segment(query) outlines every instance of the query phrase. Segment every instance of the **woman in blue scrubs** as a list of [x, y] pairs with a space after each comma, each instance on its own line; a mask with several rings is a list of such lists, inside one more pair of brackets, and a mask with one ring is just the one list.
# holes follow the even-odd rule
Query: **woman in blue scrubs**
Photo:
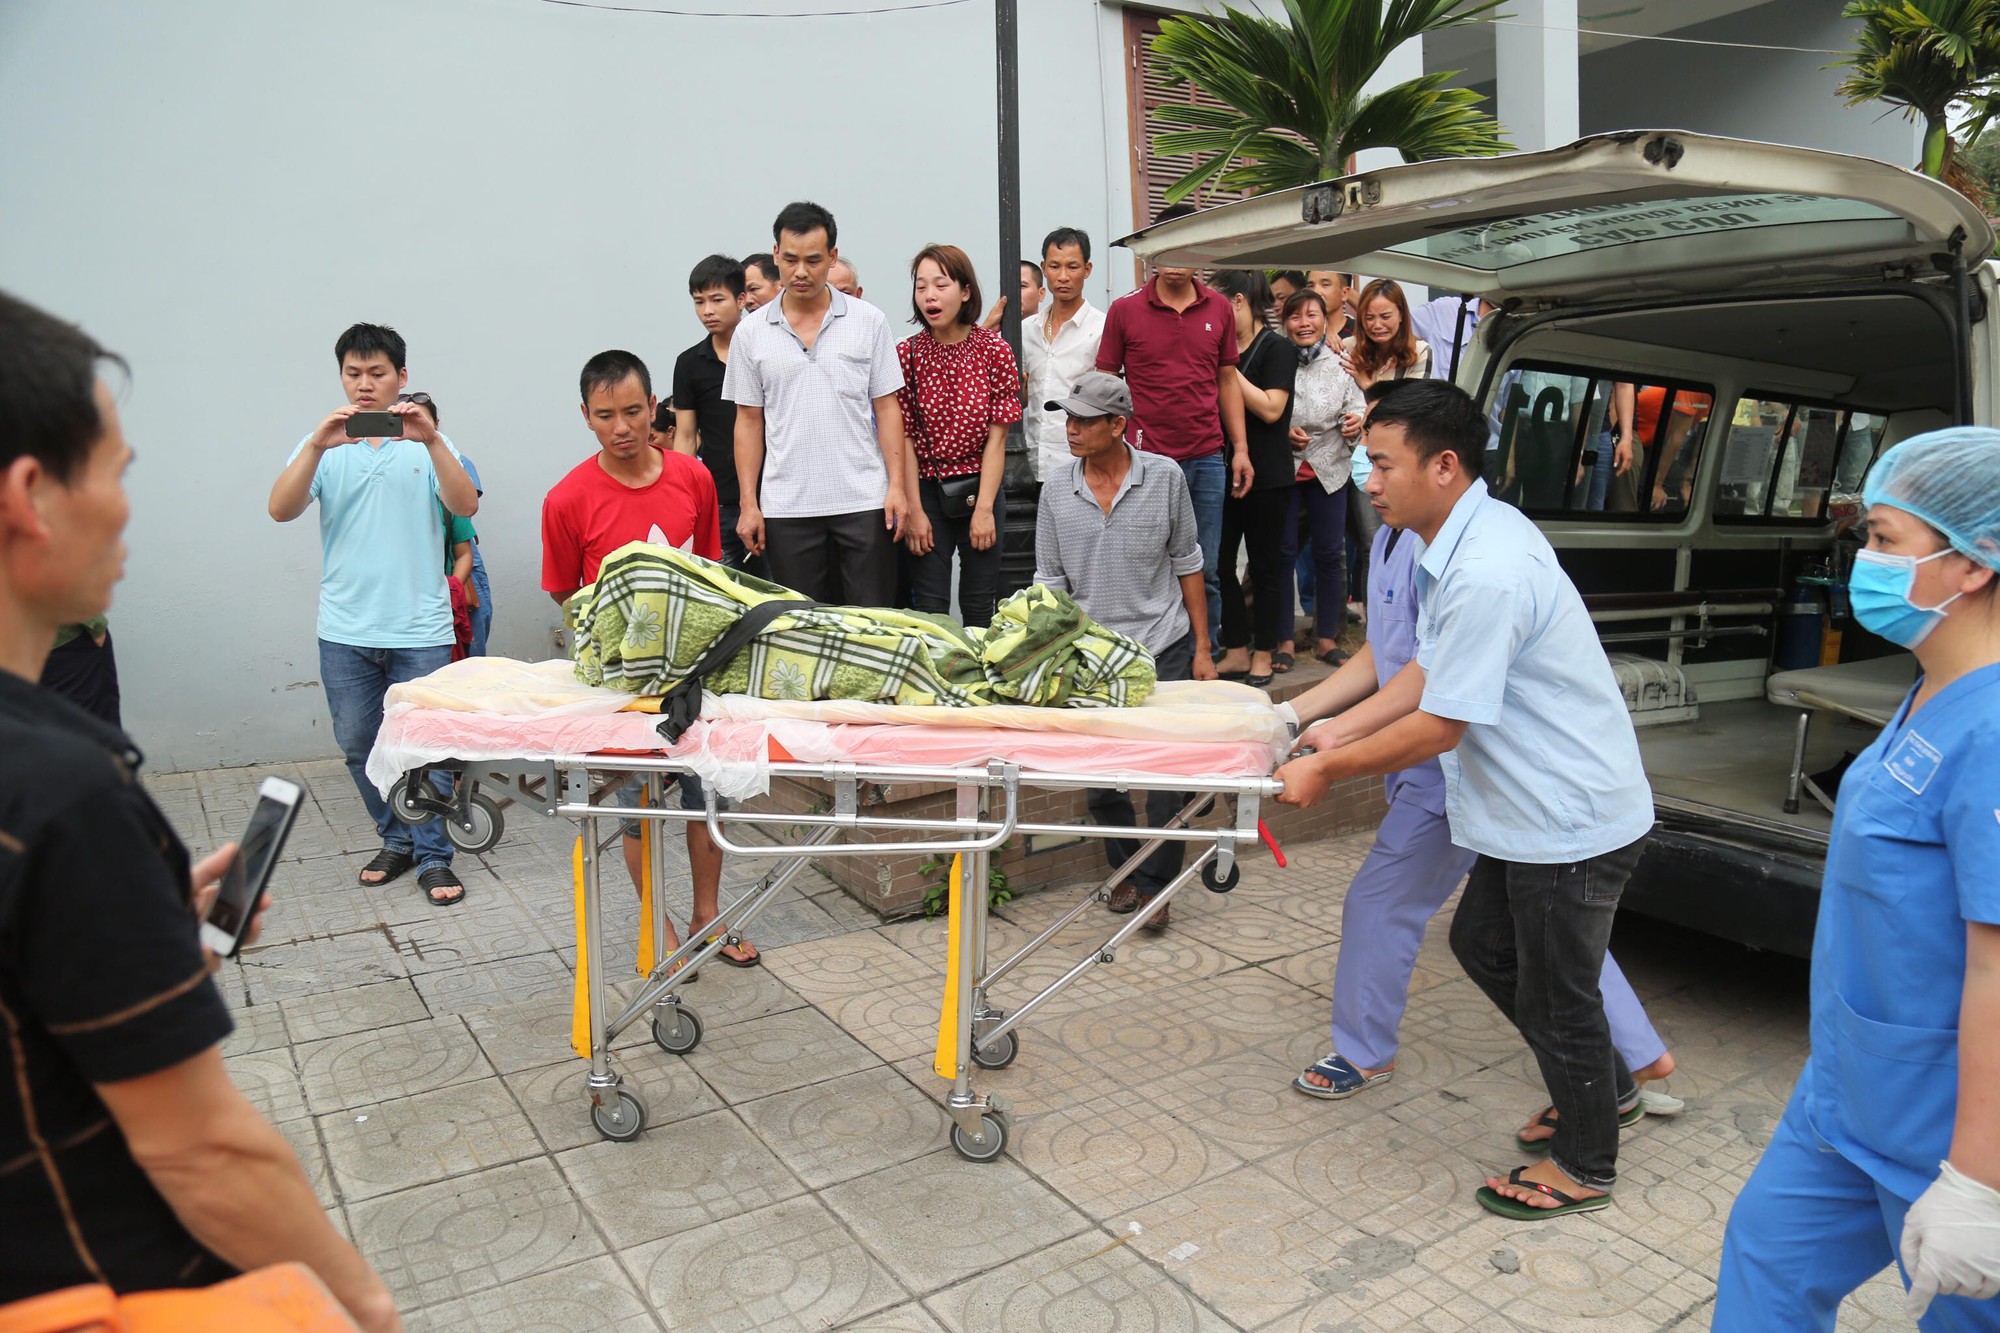
[[1869, 539], [1849, 578], [1854, 613], [1864, 627], [1915, 652], [1922, 675], [1892, 724], [1849, 768], [1840, 787], [1815, 938], [1811, 982], [1811, 1053], [1771, 1143], [1734, 1206], [1725, 1235], [1714, 1330], [1832, 1330], [1841, 1298], [1900, 1258], [1912, 1314], [1923, 1330], [2000, 1329], [2000, 1139], [2000, 573], [2000, 430], [1956, 428], [1911, 438], [1883, 455], [1867, 480]]

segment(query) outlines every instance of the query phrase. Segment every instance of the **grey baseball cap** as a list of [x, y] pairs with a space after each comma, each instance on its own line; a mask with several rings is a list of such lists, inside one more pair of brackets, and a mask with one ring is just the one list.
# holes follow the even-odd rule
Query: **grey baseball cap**
[[1066, 398], [1048, 401], [1045, 405], [1046, 410], [1066, 412], [1081, 417], [1119, 416], [1129, 418], [1134, 411], [1128, 386], [1122, 378], [1102, 371], [1090, 371], [1079, 377]]

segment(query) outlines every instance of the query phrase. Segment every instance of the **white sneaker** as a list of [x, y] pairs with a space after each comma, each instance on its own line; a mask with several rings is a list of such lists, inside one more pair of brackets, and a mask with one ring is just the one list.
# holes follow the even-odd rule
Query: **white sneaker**
[[1685, 1110], [1686, 1102], [1663, 1091], [1647, 1087], [1642, 1087], [1639, 1094], [1639, 1105], [1647, 1115], [1666, 1117], [1676, 1116]]

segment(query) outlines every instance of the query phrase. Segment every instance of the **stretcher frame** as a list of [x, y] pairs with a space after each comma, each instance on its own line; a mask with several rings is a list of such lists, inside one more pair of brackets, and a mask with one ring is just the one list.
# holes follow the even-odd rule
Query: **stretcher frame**
[[[834, 792], [831, 810], [815, 814], [724, 810], [711, 789], [702, 811], [668, 806], [662, 799], [667, 779], [695, 774], [686, 762], [663, 756], [590, 754], [507, 761], [440, 761], [409, 773], [399, 786], [417, 792], [424, 772], [453, 771], [462, 776], [450, 801], [391, 802], [399, 817], [461, 817], [482, 783], [545, 815], [576, 821], [581, 835], [589, 1047], [586, 1085], [593, 1125], [607, 1140], [630, 1141], [646, 1128], [646, 1107], [611, 1064], [610, 1043], [648, 1014], [655, 1043], [671, 1054], [687, 1054], [702, 1040], [702, 1021], [680, 996], [679, 983], [741, 940], [750, 924], [816, 857], [921, 854], [962, 857], [958, 908], [950, 913], [947, 970], [956, 976], [952, 1088], [945, 1101], [952, 1147], [969, 1161], [991, 1161], [1004, 1150], [1012, 1122], [1006, 1099], [976, 1090], [973, 1070], [1005, 1068], [1017, 1057], [1020, 1024], [1094, 967], [1113, 964], [1118, 950], [1199, 876], [1211, 891], [1226, 892], [1238, 882], [1238, 854], [1260, 838], [1260, 805], [1282, 789], [1273, 778], [1079, 773], [1032, 770], [996, 758], [976, 767], [772, 762], [770, 775], [826, 782]], [[724, 855], [772, 863], [773, 869], [671, 953], [660, 958], [631, 1001], [612, 1015], [604, 940], [602, 851], [620, 832], [600, 837], [600, 821], [701, 822]], [[1006, 959], [989, 968], [987, 886], [991, 854], [1016, 833], [1137, 842], [1138, 849], [1059, 918]], [[1124, 882], [1168, 840], [1196, 845], [1179, 874], [1049, 984], [1008, 1012], [991, 1002], [991, 988]], [[1189, 792], [1183, 808], [1162, 827], [1032, 822], [1019, 819], [1023, 788]], [[956, 793], [953, 819], [863, 814], [861, 784], [949, 783]], [[666, 839], [650, 841], [653, 939], [666, 938]], [[798, 843], [751, 843], [730, 838], [731, 825], [804, 831]], [[594, 803], [593, 795], [637, 777], [646, 803], [637, 807]], [[1192, 826], [1222, 795], [1235, 798], [1234, 820], [1212, 828]], [[892, 831], [909, 837], [882, 841], [835, 841], [837, 834]]]

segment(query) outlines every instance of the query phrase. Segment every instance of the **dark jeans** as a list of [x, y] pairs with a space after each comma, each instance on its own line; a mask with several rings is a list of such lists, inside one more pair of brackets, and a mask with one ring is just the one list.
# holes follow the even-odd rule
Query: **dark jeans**
[[61, 647], [54, 649], [46, 660], [39, 684], [121, 730], [121, 702], [113, 641], [107, 628], [104, 644], [100, 646], [87, 634], [79, 634]]
[[[1286, 573], [1284, 526], [1290, 510], [1291, 487], [1257, 489], [1240, 499], [1232, 497], [1225, 502], [1220, 555], [1221, 603], [1220, 641], [1226, 650], [1250, 645], [1255, 651], [1271, 651], [1287, 634], [1284, 625], [1292, 607], [1292, 584]], [[1250, 584], [1254, 594], [1254, 612], [1246, 615], [1242, 584], [1236, 573], [1236, 553], [1240, 543], [1248, 544]]]
[[1480, 856], [1472, 869], [1450, 928], [1450, 946], [1466, 972], [1515, 1026], [1535, 1056], [1558, 1119], [1550, 1159], [1577, 1183], [1609, 1191], [1617, 1178], [1618, 1108], [1637, 1097], [1635, 1080], [1613, 1046], [1598, 984], [1618, 903], [1644, 845], [1643, 839], [1622, 848], [1573, 864], [1528, 864]]
[[768, 577], [763, 557], [750, 555], [737, 532], [737, 525], [740, 518], [740, 504], [731, 502], [718, 504], [722, 561], [725, 566], [760, 577]]
[[490, 581], [482, 559], [476, 559], [472, 573], [471, 582], [479, 597], [479, 605], [471, 609], [471, 639], [469, 649], [469, 656], [486, 656], [493, 613]]
[[[1346, 597], [1344, 575], [1348, 491], [1352, 483], [1328, 494], [1317, 480], [1296, 481], [1289, 491], [1290, 502], [1282, 529], [1287, 541], [1281, 558], [1287, 571], [1292, 570], [1300, 552], [1299, 523], [1302, 512], [1310, 539], [1314, 577], [1313, 612], [1317, 637], [1337, 641], [1344, 624]], [[1291, 589], [1288, 585], [1285, 606], [1291, 607]]]
[[1349, 600], [1365, 606], [1367, 599], [1367, 577], [1373, 542], [1381, 526], [1380, 516], [1360, 484], [1351, 481], [1344, 489], [1348, 497], [1348, 519], [1353, 549], [1349, 564]]
[[[397, 819], [366, 774], [365, 766], [380, 727], [387, 687], [429, 674], [451, 662], [452, 645], [417, 648], [366, 648], [335, 643], [319, 640], [321, 680], [331, 714], [334, 734], [352, 778], [387, 850], [413, 853], [420, 871], [435, 865], [450, 866], [454, 854], [440, 817], [412, 827]], [[435, 774], [432, 779], [440, 794], [449, 797], [450, 785]]]
[[853, 513], [805, 518], [765, 518], [766, 554], [770, 580], [812, 599], [832, 604], [880, 607], [894, 606], [897, 589], [896, 545], [884, 525], [884, 510], [874, 508]]
[[950, 610], [953, 557], [956, 552], [959, 564], [958, 598], [962, 623], [969, 628], [989, 626], [998, 600], [999, 567], [1006, 521], [1004, 494], [996, 494], [994, 505], [995, 541], [985, 551], [975, 549], [970, 542], [972, 513], [961, 510], [957, 517], [946, 517], [944, 494], [937, 480], [920, 480], [919, 497], [935, 533], [932, 550], [912, 559], [910, 575], [911, 606], [917, 611], [945, 614]]
[[[1185, 843], [1168, 840], [1134, 871], [1129, 880], [1145, 897], [1155, 894], [1180, 873], [1184, 858]], [[1086, 793], [1089, 814], [1098, 825], [1133, 827], [1137, 822], [1134, 804], [1128, 792], [1115, 789], [1088, 789]], [[1155, 655], [1158, 680], [1191, 680], [1194, 643], [1191, 631]], [[1189, 793], [1152, 790], [1146, 796], [1148, 826], [1161, 827], [1191, 799]], [[1142, 842], [1125, 839], [1106, 839], [1105, 847], [1108, 864], [1114, 871], [1139, 850]]]
[[1188, 486], [1204, 563], [1203, 569], [1206, 593], [1207, 634], [1212, 648], [1219, 640], [1221, 609], [1219, 562], [1224, 502], [1230, 490], [1230, 472], [1224, 453], [1219, 451], [1201, 457], [1177, 461]]

